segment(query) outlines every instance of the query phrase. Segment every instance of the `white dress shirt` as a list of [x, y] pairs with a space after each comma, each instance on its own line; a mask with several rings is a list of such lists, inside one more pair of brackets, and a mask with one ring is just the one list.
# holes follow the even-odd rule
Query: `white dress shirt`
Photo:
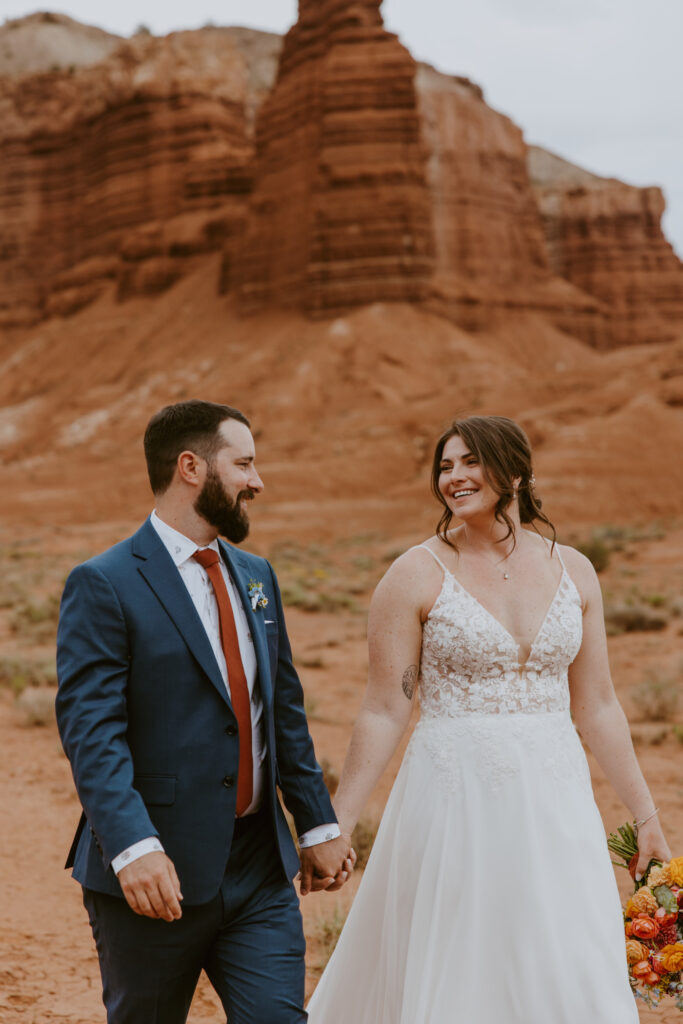
[[[206, 632], [229, 696], [230, 687], [226, 663], [221, 640], [218, 607], [212, 584], [206, 571], [193, 557], [198, 548], [194, 542], [163, 521], [154, 510], [149, 520], [171, 556], [189, 593]], [[264, 782], [264, 761], [267, 753], [263, 723], [263, 706], [257, 683], [257, 663], [253, 640], [244, 608], [222, 558], [219, 563], [233, 611], [241, 658], [251, 700], [253, 768], [253, 799], [244, 814], [251, 814], [258, 810], [262, 803]], [[149, 837], [124, 850], [111, 861], [116, 875], [124, 867], [148, 852], [157, 851], [163, 852], [163, 847], [157, 837]], [[298, 838], [302, 848], [335, 838], [340, 834], [339, 826], [335, 823], [318, 826]], [[207, 546], [221, 555], [218, 543], [215, 539]]]

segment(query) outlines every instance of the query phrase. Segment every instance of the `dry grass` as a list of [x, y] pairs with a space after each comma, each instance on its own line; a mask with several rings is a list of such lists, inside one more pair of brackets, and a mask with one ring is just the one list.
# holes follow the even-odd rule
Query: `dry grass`
[[322, 757], [319, 762], [321, 767], [325, 784], [331, 796], [335, 795], [339, 782], [339, 775], [335, 767], [327, 757]]
[[359, 820], [352, 834], [352, 844], [357, 856], [356, 869], [363, 869], [367, 863], [373, 847], [378, 827], [378, 822], [368, 817], [364, 817]]
[[382, 573], [381, 565], [368, 552], [369, 538], [365, 536], [341, 540], [326, 548], [316, 544], [302, 546], [290, 541], [275, 546], [268, 556], [278, 575], [284, 605], [302, 608], [306, 612], [362, 612], [363, 608], [358, 599], [369, 594]]
[[633, 725], [631, 731], [632, 740], [635, 746], [659, 746], [665, 742], [671, 731], [667, 725], [650, 722]]
[[15, 657], [0, 658], [0, 685], [10, 688], [17, 696], [29, 687], [43, 687], [56, 686], [56, 668], [53, 659], [34, 659]]
[[16, 698], [16, 706], [23, 714], [27, 724], [33, 726], [44, 726], [55, 721], [55, 696], [56, 692], [53, 687], [41, 686], [39, 687], [29, 687], [23, 690]]
[[664, 611], [653, 608], [647, 603], [629, 603], [607, 605], [605, 609], [605, 621], [608, 635], [615, 636], [628, 632], [647, 631], [658, 631], [666, 628], [669, 621], [669, 615]]
[[318, 919], [314, 926], [319, 952], [315, 962], [312, 966], [313, 973], [318, 976], [322, 973], [330, 958], [336, 946], [345, 922], [346, 916], [337, 904], [333, 910]]
[[631, 690], [631, 697], [643, 720], [650, 722], [669, 722], [673, 720], [677, 712], [681, 694], [681, 685], [675, 680], [653, 672], [641, 683]]

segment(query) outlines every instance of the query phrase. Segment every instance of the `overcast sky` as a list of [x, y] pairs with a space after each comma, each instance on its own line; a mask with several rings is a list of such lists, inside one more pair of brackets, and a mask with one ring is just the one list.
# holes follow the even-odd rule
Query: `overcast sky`
[[[669, 238], [683, 257], [683, 0], [461, 0], [385, 0], [382, 9], [387, 28], [397, 33], [415, 57], [432, 63], [443, 71], [466, 75], [483, 87], [488, 103], [509, 115], [522, 127], [529, 142], [538, 143], [596, 173], [616, 177], [636, 185], [661, 184], [669, 207], [663, 224]], [[143, 23], [157, 34], [206, 24], [241, 25], [283, 32], [296, 20], [297, 0], [250, 0], [240, 3], [229, 0], [117, 0], [107, 3], [96, 0], [67, 0], [43, 7], [127, 36]], [[37, 9], [23, 0], [0, 0], [0, 16], [14, 19]]]

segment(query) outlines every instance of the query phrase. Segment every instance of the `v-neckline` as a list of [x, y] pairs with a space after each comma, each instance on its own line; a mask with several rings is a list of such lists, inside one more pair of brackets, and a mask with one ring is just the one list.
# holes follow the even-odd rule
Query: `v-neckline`
[[[566, 572], [564, 565], [562, 565], [562, 571], [552, 598], [530, 645], [528, 655], [524, 661], [520, 661], [518, 656], [516, 659], [519, 670], [524, 670], [529, 663], [535, 646], [544, 628], [551, 611], [558, 597]], [[452, 572], [444, 567], [444, 571], [455, 583], [460, 590], [472, 601], [500, 628], [516, 647], [518, 654], [521, 646], [513, 635], [492, 612], [488, 609], [462, 584]]]

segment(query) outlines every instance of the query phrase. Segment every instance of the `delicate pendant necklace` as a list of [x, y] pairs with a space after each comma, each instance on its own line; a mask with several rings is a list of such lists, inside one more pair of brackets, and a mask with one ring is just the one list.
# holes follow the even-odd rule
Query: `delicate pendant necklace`
[[[496, 568], [499, 568], [500, 566], [506, 559], [504, 558], [496, 562], [482, 552], [480, 552], [481, 557], [484, 557], [484, 559]], [[504, 570], [500, 570], [502, 573], [502, 577], [503, 581], [508, 581], [510, 578], [510, 573]]]

